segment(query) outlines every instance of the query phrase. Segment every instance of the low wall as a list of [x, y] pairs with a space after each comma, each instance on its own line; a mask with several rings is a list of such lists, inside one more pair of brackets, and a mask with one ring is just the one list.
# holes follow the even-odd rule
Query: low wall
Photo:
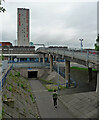
[[[16, 68], [16, 71], [19, 72], [20, 72], [20, 73], [23, 77], [28, 78], [28, 73], [29, 69], [27, 68]], [[36, 68], [31, 68], [31, 71], [38, 71], [38, 75], [37, 76], [38, 78], [42, 76], [43, 74], [44, 76], [44, 74], [48, 68], [42, 68], [44, 69]]]

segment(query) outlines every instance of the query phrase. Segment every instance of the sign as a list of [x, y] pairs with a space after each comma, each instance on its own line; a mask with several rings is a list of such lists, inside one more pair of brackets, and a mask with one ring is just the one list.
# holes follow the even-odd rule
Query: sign
[[33, 46], [33, 42], [29, 42], [29, 45], [32, 46]]
[[17, 62], [17, 58], [16, 59], [15, 57], [14, 62]]

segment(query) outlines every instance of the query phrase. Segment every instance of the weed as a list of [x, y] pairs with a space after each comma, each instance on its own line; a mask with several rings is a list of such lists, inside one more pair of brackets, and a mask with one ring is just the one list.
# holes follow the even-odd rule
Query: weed
[[17, 76], [19, 77], [20, 76], [20, 72], [18, 72], [14, 75]]
[[29, 92], [31, 92], [31, 89], [26, 90]]
[[17, 83], [17, 86], [19, 86], [19, 83]]
[[30, 94], [30, 96], [33, 102], [34, 102], [34, 99], [32, 94]]
[[5, 115], [4, 106], [2, 109], [2, 116]]
[[12, 87], [10, 85], [8, 90], [11, 92], [12, 92]]
[[24, 85], [22, 84], [21, 83], [21, 88], [25, 89], [24, 88]]
[[5, 94], [4, 93], [4, 98], [7, 99], [7, 95]]

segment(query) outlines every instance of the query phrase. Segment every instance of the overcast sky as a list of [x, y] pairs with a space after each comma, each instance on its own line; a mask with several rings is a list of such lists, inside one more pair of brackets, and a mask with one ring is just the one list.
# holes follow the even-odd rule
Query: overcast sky
[[46, 2], [43, 0], [33, 0], [19, 0], [21, 1], [15, 0], [13, 2], [10, 0], [5, 0], [7, 1], [3, 4], [7, 11], [3, 14], [0, 14], [0, 23], [2, 22], [2, 29], [0, 24], [0, 35], [2, 31], [2, 36], [0, 36], [0, 39], [3, 41], [11, 41], [13, 44], [14, 45], [17, 38], [17, 8], [29, 8], [30, 10], [30, 41], [31, 41], [35, 44], [39, 43], [43, 43], [46, 45], [65, 45], [71, 47], [78, 48], [80, 47], [80, 43], [79, 39], [82, 38], [84, 39], [83, 44], [84, 48], [94, 48], [94, 44], [96, 40], [97, 32], [97, 3], [95, 0], [90, 2], [91, 1], [79, 2], [72, 2], [74, 1], [69, 2], [65, 0], [57, 0], [57, 2], [54, 0], [52, 1], [46, 0]]

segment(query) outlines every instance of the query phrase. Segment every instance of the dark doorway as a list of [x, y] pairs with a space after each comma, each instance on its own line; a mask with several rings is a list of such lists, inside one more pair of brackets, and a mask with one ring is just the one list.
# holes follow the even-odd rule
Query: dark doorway
[[28, 78], [37, 78], [37, 72], [39, 71], [28, 71]]

